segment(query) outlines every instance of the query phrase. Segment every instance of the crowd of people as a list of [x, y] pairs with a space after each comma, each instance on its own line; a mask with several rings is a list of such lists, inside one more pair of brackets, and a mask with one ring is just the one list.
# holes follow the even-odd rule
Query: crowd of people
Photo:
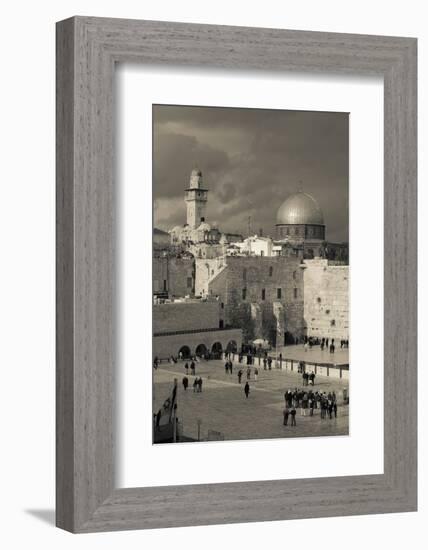
[[[333, 338], [329, 339], [329, 338], [304, 337], [304, 347], [305, 351], [311, 350], [313, 346], [320, 346], [321, 351], [325, 349], [329, 351], [330, 353], [334, 353], [336, 348], [335, 339]], [[340, 349], [349, 349], [349, 339], [340, 339]]]
[[[314, 372], [305, 372], [305, 364], [302, 360], [299, 364], [298, 372], [302, 375], [302, 389], [295, 388], [286, 390], [284, 394], [285, 406], [283, 410], [283, 426], [297, 426], [296, 422], [297, 410], [300, 409], [300, 416], [314, 416], [314, 410], [319, 410], [321, 419], [332, 419], [337, 417], [337, 397], [334, 391], [327, 392], [315, 391], [312, 389], [306, 389], [309, 385], [314, 386], [316, 377]], [[250, 394], [250, 384], [251, 380], [257, 383], [259, 375], [259, 369], [250, 362], [247, 361], [247, 369], [239, 367], [237, 373], [238, 382], [241, 386], [245, 373], [245, 380], [244, 391], [245, 399], [248, 399]], [[183, 359], [185, 372], [182, 381], [184, 391], [187, 391], [189, 384], [189, 370], [191, 375], [195, 377], [193, 381], [193, 392], [198, 393], [202, 392], [203, 381], [201, 376], [196, 376], [196, 362], [192, 359], [190, 362]], [[230, 377], [233, 374], [234, 366], [229, 354], [225, 354], [226, 360], [224, 364], [225, 374]], [[263, 364], [264, 370], [271, 370], [272, 359], [266, 356], [263, 359]], [[155, 357], [155, 368], [157, 368], [158, 363]], [[242, 365], [242, 359], [238, 362]]]
[[308, 392], [295, 388], [294, 391], [288, 390], [284, 393], [285, 406], [283, 413], [283, 424], [287, 427], [289, 418], [291, 415], [291, 426], [296, 426], [296, 409], [300, 407], [301, 416], [314, 415], [314, 409], [320, 409], [320, 419], [330, 419], [337, 418], [337, 397], [334, 391], [329, 393], [309, 390]]

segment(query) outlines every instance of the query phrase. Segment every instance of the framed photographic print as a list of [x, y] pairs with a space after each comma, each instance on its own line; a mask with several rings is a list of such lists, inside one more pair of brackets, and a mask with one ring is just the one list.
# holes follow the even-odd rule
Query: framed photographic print
[[57, 23], [57, 526], [73, 532], [85, 532], [409, 511], [417, 507], [416, 406], [416, 39], [406, 38], [76, 17]]

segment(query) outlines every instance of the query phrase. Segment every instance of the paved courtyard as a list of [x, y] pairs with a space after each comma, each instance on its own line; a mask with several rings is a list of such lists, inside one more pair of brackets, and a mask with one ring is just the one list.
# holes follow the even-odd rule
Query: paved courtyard
[[[233, 374], [225, 374], [224, 361], [212, 360], [207, 362], [203, 361], [196, 364], [196, 376], [203, 377], [202, 393], [193, 392], [193, 384], [194, 376], [188, 375], [189, 386], [186, 392], [183, 387], [182, 379], [185, 374], [183, 361], [176, 364], [163, 363], [154, 372], [154, 396], [153, 411], [156, 412], [170, 394], [173, 386], [174, 378], [178, 378], [177, 413], [184, 435], [197, 440], [198, 432], [198, 420], [201, 420], [200, 433], [201, 439], [207, 439], [208, 429], [221, 432], [226, 440], [257, 439], [264, 439], [290, 437], [348, 435], [348, 405], [339, 404], [336, 419], [320, 419], [320, 409], [315, 409], [313, 417], [301, 415], [298, 408], [296, 417], [297, 427], [283, 426], [284, 393], [286, 389], [302, 388], [301, 376], [295, 372], [276, 369], [269, 371], [259, 367], [258, 381], [255, 383], [253, 370], [251, 375], [249, 399], [245, 398], [246, 365], [240, 365], [244, 373], [240, 385], [237, 376], [239, 365], [236, 361], [233, 366]], [[318, 376], [315, 381], [314, 391], [326, 392], [333, 391], [340, 396], [343, 389], [348, 387], [348, 381], [334, 378]]]
[[282, 347], [278, 347], [278, 354], [281, 353], [283, 357], [291, 360], [300, 360], [322, 364], [325, 363], [336, 365], [344, 365], [349, 364], [349, 350], [345, 348], [341, 349], [340, 344], [337, 345], [334, 353], [330, 353], [328, 349], [321, 350], [319, 345], [314, 346], [306, 351], [303, 345], [295, 345]]

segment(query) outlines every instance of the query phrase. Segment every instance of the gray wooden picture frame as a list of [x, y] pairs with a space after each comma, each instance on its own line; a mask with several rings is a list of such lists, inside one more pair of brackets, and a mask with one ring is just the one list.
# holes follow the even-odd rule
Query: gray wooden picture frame
[[[417, 224], [416, 187], [417, 151], [417, 41], [412, 38], [373, 36], [129, 20], [76, 17], [57, 23], [57, 367], [56, 525], [71, 532], [84, 532], [278, 520], [331, 516], [413, 511], [417, 509], [417, 316], [416, 312]], [[384, 292], [384, 401], [388, 411], [384, 416], [384, 474], [341, 477], [118, 489], [114, 485], [115, 452], [114, 409], [115, 385], [115, 218], [114, 145], [114, 71], [116, 62], [127, 62], [266, 71], [333, 72], [341, 74], [378, 75], [384, 78]]]

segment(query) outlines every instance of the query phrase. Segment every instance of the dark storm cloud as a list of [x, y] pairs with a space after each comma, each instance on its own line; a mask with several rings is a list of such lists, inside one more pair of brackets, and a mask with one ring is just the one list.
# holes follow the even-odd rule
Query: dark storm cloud
[[202, 169], [205, 187], [210, 190], [206, 221], [217, 222], [222, 230], [233, 232], [247, 232], [249, 216], [253, 232], [263, 229], [264, 233], [273, 235], [277, 210], [286, 197], [300, 188], [314, 196], [323, 210], [327, 231], [327, 239], [345, 242], [348, 238], [348, 114], [335, 113], [167, 106], [153, 106], [154, 134], [154, 175], [155, 225], [166, 230], [185, 222], [184, 190], [188, 185], [191, 168], [196, 166]]

